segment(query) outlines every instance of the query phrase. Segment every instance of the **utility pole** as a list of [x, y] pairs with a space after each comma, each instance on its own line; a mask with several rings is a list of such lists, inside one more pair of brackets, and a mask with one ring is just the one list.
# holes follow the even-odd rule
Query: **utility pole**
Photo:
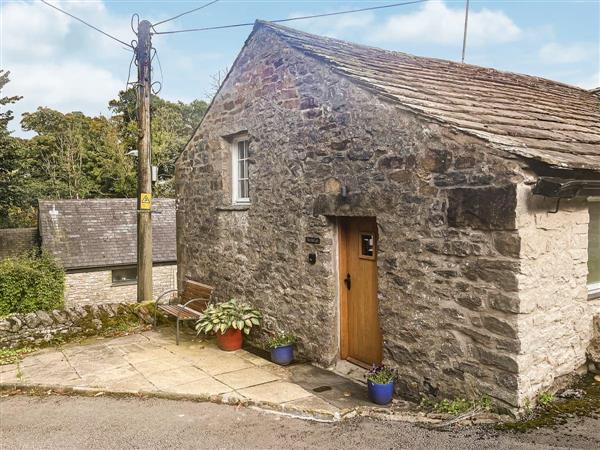
[[151, 163], [150, 99], [151, 91], [151, 23], [145, 20], [138, 24], [138, 42], [135, 50], [138, 68], [137, 100], [138, 112], [138, 173], [137, 196], [137, 302], [153, 300], [152, 290], [153, 286], [152, 279], [152, 218], [151, 214], [152, 192]]
[[466, 0], [465, 18], [463, 39], [462, 54], [461, 63], [464, 63], [465, 57], [466, 48], [467, 34], [468, 21], [469, 7], [469, 0]]

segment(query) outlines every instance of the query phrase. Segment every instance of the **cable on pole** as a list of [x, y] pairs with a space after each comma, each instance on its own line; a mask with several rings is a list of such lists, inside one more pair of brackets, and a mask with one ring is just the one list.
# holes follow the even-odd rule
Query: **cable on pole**
[[76, 16], [63, 10], [57, 6], [53, 5], [45, 0], [41, 0], [44, 4], [72, 18], [76, 20], [108, 37], [124, 45], [130, 49], [128, 51], [132, 49], [131, 45], [107, 33], [91, 24]]
[[186, 11], [182, 13], [167, 19], [152, 24], [152, 28], [159, 25], [176, 19], [183, 16], [191, 13], [205, 8], [213, 4], [218, 2], [220, 0], [213, 0], [201, 6], [188, 11]]
[[[300, 20], [324, 17], [346, 14], [360, 12], [383, 9], [422, 3], [423, 3], [429, 0], [414, 0], [411, 1], [364, 8], [342, 11], [320, 14], [311, 15], [282, 19], [270, 20], [271, 23], [279, 23]], [[255, 22], [249, 22], [245, 23], [208, 27], [166, 31], [155, 31], [155, 34], [172, 34], [188, 32], [203, 31], [216, 30], [220, 29], [241, 27], [248, 26], [253, 26]]]

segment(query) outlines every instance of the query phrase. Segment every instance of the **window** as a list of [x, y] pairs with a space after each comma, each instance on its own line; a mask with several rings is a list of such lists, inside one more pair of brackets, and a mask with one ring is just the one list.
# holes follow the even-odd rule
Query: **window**
[[130, 267], [126, 268], [112, 269], [112, 284], [115, 285], [129, 284], [133, 284], [137, 282], [137, 267]]
[[375, 238], [374, 234], [370, 233], [364, 233], [360, 232], [360, 258], [367, 259], [375, 259]]
[[588, 201], [590, 219], [588, 233], [588, 291], [591, 297], [594, 298], [600, 297], [600, 201]]
[[250, 188], [249, 181], [249, 162], [248, 158], [249, 140], [245, 139], [242, 139], [233, 141], [232, 156], [232, 194], [234, 204], [248, 204], [250, 201], [250, 196], [249, 192]]

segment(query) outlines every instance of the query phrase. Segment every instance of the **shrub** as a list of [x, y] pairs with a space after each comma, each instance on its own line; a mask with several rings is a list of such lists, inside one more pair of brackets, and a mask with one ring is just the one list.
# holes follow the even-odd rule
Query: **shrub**
[[35, 251], [19, 257], [11, 257], [0, 261], [0, 316], [16, 313], [26, 313], [41, 310], [51, 310], [63, 307], [65, 278], [64, 271], [60, 265], [48, 254], [44, 252], [40, 253]]
[[238, 303], [235, 299], [215, 305], [209, 305], [195, 325], [198, 334], [203, 333], [205, 334], [218, 332], [223, 333], [230, 328], [242, 330], [248, 336], [253, 326], [260, 326], [262, 316], [260, 312], [248, 304], [244, 303]]

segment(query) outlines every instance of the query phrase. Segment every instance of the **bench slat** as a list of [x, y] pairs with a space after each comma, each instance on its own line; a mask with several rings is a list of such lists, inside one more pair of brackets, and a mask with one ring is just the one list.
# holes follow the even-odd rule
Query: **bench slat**
[[184, 281], [184, 288], [182, 296], [182, 299], [184, 303], [187, 301], [198, 298], [206, 299], [210, 299], [211, 296], [214, 289], [214, 287], [207, 285], [188, 279]]
[[159, 309], [167, 313], [180, 319], [186, 320], [190, 320], [199, 318], [201, 312], [194, 312], [194, 311], [184, 307], [181, 305], [158, 305], [158, 309]]

